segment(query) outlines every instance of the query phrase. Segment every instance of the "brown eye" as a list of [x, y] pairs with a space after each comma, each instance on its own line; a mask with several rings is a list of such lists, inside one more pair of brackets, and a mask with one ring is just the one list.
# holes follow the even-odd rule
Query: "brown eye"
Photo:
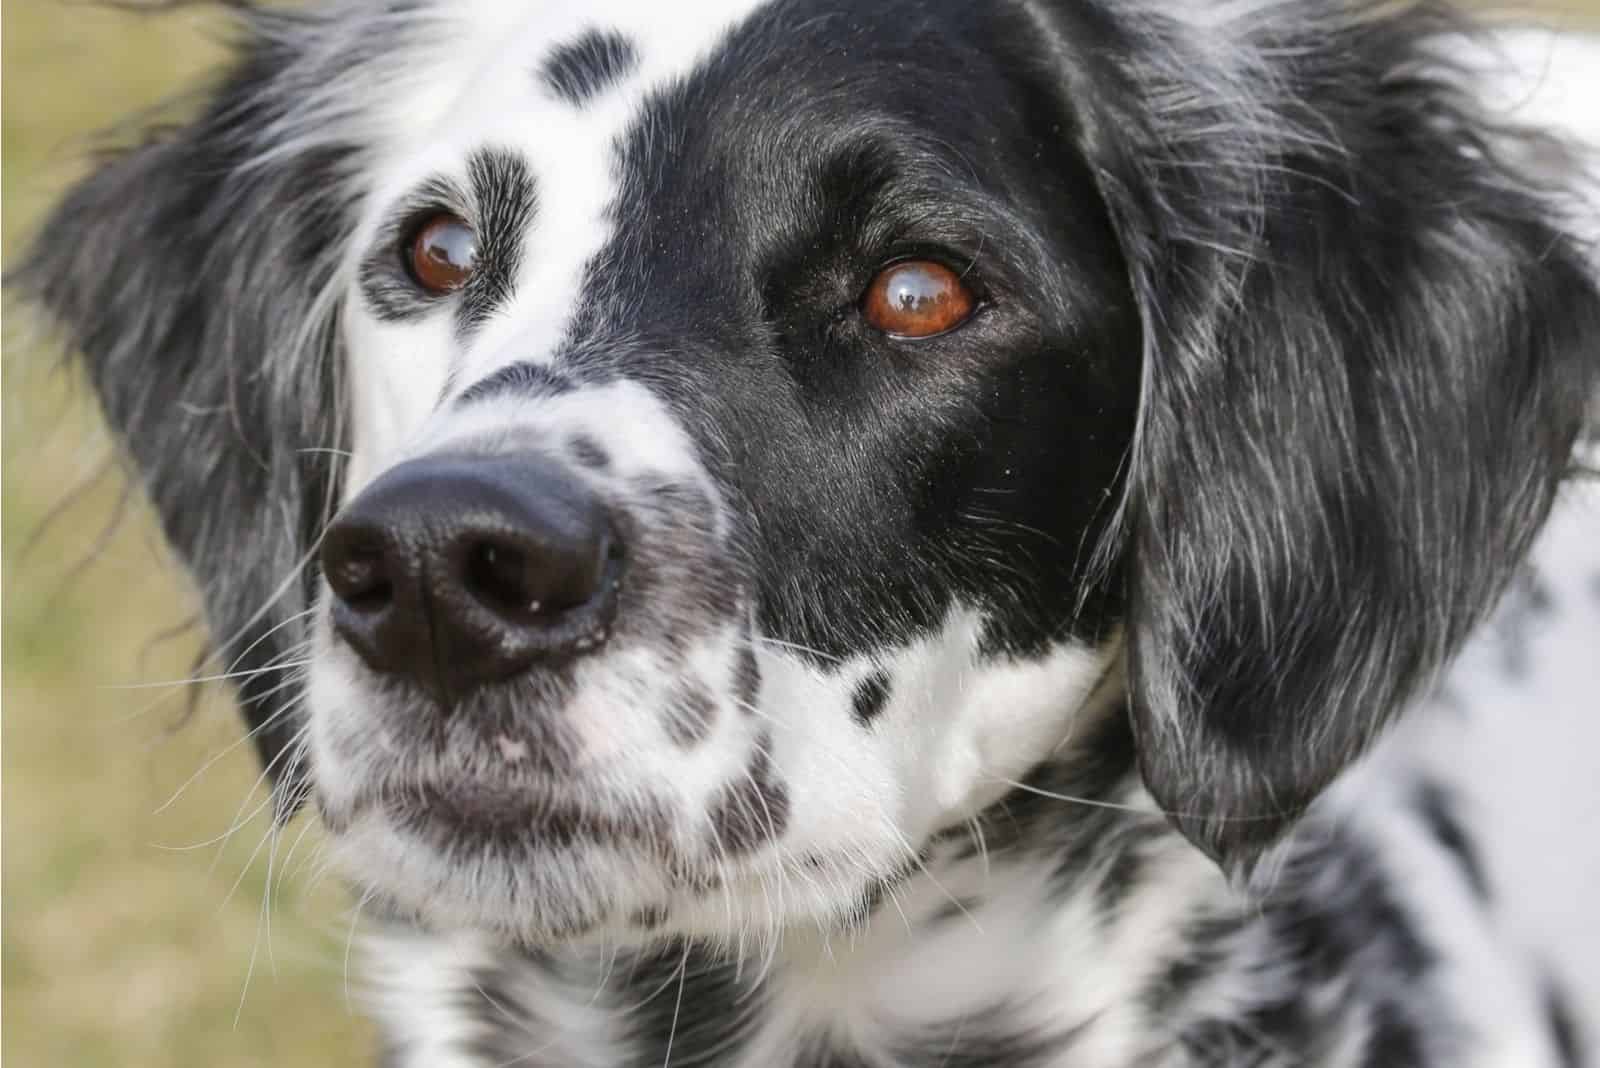
[[452, 214], [442, 213], [429, 218], [417, 232], [408, 248], [408, 266], [413, 277], [422, 288], [433, 294], [445, 294], [461, 288], [468, 280], [472, 272], [477, 253], [477, 236], [463, 220]]
[[977, 299], [958, 273], [938, 262], [927, 260], [909, 260], [892, 265], [879, 273], [867, 289], [862, 302], [862, 314], [873, 327], [892, 336], [902, 338], [927, 338], [950, 331], [968, 320], [976, 309]]

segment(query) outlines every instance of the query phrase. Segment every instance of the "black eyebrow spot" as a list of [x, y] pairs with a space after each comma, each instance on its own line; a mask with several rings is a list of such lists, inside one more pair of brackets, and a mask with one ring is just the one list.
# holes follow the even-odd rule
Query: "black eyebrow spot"
[[860, 682], [855, 689], [852, 701], [854, 718], [861, 726], [869, 726], [872, 722], [883, 710], [890, 695], [890, 683], [887, 674], [881, 671], [876, 671]]
[[477, 150], [468, 160], [468, 179], [475, 203], [474, 221], [479, 243], [478, 263], [462, 295], [457, 322], [461, 333], [468, 334], [508, 300], [524, 253], [524, 236], [536, 213], [538, 202], [536, 181], [526, 162], [514, 153], [496, 149]]
[[636, 48], [628, 38], [614, 31], [589, 30], [573, 40], [554, 48], [540, 66], [537, 75], [551, 91], [570, 104], [579, 107], [638, 67], [639, 58]]
[[455, 402], [459, 407], [507, 394], [514, 394], [525, 398], [557, 396], [572, 392], [576, 387], [570, 379], [539, 364], [520, 362], [505, 366], [465, 390]]

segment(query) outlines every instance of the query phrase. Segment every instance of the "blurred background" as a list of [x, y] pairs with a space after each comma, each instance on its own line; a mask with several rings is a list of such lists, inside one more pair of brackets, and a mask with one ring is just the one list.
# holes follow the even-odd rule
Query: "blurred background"
[[[136, 494], [128, 494], [108, 439], [51, 345], [33, 335], [22, 309], [8, 307], [3, 324], [0, 523], [4, 572], [0, 751], [3, 755], [3, 956], [0, 960], [0, 1058], [9, 1066], [340, 1066], [369, 1062], [373, 1038], [358, 1013], [359, 980], [346, 974], [347, 947], [358, 926], [334, 879], [320, 877], [317, 829], [306, 820], [269, 842], [256, 761], [220, 688], [187, 685], [199, 646], [190, 598]], [[206, 7], [139, 14], [72, 0], [4, 0], [3, 17], [0, 251], [12, 267], [42, 212], [84, 165], [94, 132], [195, 82], [225, 54], [226, 18]], [[1600, 21], [1600, 0], [1551, 0], [1522, 9], [1542, 20]]]
[[[315, 879], [317, 829], [294, 825], [271, 857], [257, 762], [220, 688], [158, 684], [190, 676], [200, 638], [187, 623], [193, 606], [137, 495], [127, 496], [109, 444], [78, 385], [58, 368], [59, 349], [31, 336], [23, 310], [9, 305], [3, 322], [3, 712], [3, 941], [0, 1056], [7, 1068], [341, 1066], [372, 1063], [370, 1031], [347, 1001], [344, 971], [352, 915], [335, 879]], [[94, 132], [195, 82], [223, 56], [228, 21], [207, 6], [150, 15], [70, 0], [5, 0], [3, 7], [3, 155], [3, 256], [13, 267], [38, 219], [85, 163]], [[271, 886], [270, 931], [262, 904]]]

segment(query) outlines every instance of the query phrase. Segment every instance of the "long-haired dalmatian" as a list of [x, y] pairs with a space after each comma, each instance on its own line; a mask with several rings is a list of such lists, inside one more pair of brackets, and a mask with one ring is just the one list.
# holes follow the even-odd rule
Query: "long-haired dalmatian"
[[[210, 629], [283, 804], [314, 804], [369, 919], [372, 1000], [393, 1066], [1069, 1068], [1575, 1066], [1584, 1055], [1585, 976], [1555, 950], [1596, 944], [1579, 921], [1552, 947], [1519, 936], [1510, 915], [1541, 892], [1508, 884], [1490, 832], [1531, 807], [1584, 849], [1557, 796], [1460, 755], [1499, 723], [1547, 755], [1600, 741], [1557, 729], [1600, 717], [1600, 518], [1580, 476], [1600, 370], [1600, 298], [1587, 245], [1600, 211], [1581, 128], [1600, 132], [1600, 48], [1578, 38], [1477, 33], [1434, 5], [1323, 0], [594, 0], [351, 0], [312, 10], [241, 10], [237, 58], [198, 117], [116, 154], [65, 196], [15, 279], [62, 326], [204, 601]], [[1594, 901], [1595, 884], [1545, 880], [1549, 901]], [[1404, 708], [1404, 731], [1327, 790]]]

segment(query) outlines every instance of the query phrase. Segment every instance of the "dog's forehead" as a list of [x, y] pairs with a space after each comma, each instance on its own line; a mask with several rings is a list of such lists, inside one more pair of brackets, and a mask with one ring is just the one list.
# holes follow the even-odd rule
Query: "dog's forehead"
[[[589, 267], [630, 218], [661, 226], [659, 170], [697, 144], [702, 167], [689, 190], [682, 180], [667, 186], [694, 209], [692, 222], [716, 239], [751, 227], [779, 225], [771, 211], [804, 199], [792, 176], [826, 139], [861, 134], [891, 97], [938, 141], [950, 138], [944, 123], [961, 106], [948, 91], [974, 72], [949, 69], [938, 57], [987, 19], [956, 5], [891, 3], [867, 11], [831, 0], [711, 0], [687, 20], [658, 5], [619, 0], [581, 6], [541, 5], [515, 13], [484, 0], [485, 18], [468, 9], [413, 41], [417, 70], [397, 76], [411, 88], [393, 95], [364, 226], [368, 234], [419, 184], [440, 176], [460, 181], [476, 152], [506, 153], [526, 172], [535, 198], [510, 286], [450, 370], [450, 379], [462, 389], [508, 363], [551, 359], [588, 287], [605, 284]], [[738, 207], [723, 178], [772, 178], [760, 193], [761, 212]]]
[[345, 42], [354, 64], [347, 84], [328, 93], [359, 91], [363, 104], [353, 136], [366, 142], [372, 180], [346, 257], [345, 274], [355, 285], [363, 250], [377, 243], [418, 190], [441, 180], [466, 189], [472, 159], [487, 150], [514, 162], [535, 199], [518, 240], [524, 252], [496, 305], [469, 340], [456, 335], [446, 314], [403, 323], [388, 321], [358, 298], [344, 324], [350, 359], [356, 458], [348, 478], [351, 492], [419, 431], [444, 399], [512, 362], [549, 361], [578, 306], [588, 265], [616, 231], [612, 216], [622, 182], [618, 145], [639, 124], [652, 98], [705, 64], [734, 29], [770, 5], [771, 0], [706, 0], [691, 20], [668, 5], [630, 0], [600, 0], [582, 5], [473, 0], [459, 3], [426, 4], [362, 23], [369, 36], [385, 41], [379, 50], [367, 40]]

